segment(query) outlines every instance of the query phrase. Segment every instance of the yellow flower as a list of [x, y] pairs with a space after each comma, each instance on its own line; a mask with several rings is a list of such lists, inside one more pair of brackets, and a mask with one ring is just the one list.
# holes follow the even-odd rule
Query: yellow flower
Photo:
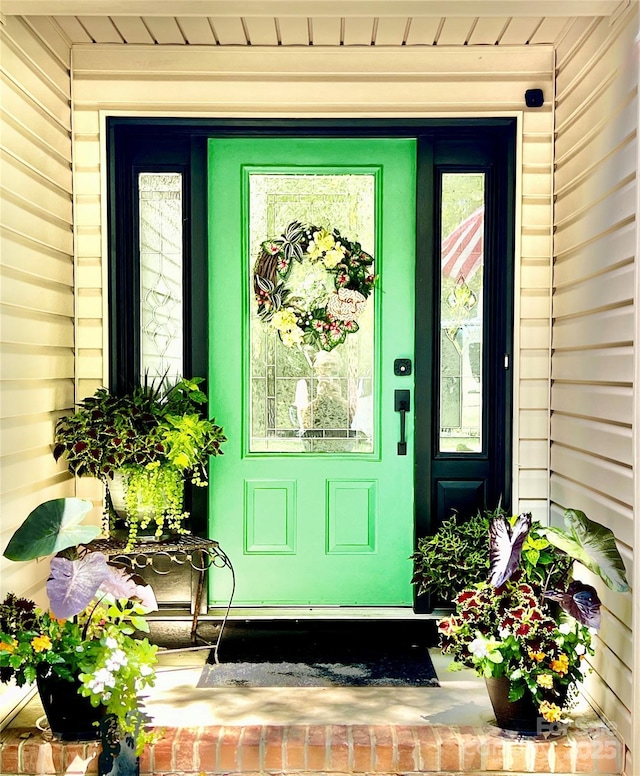
[[528, 654], [530, 659], [535, 661], [536, 662], [541, 662], [546, 656], [544, 652], [538, 651], [528, 650]]
[[328, 270], [333, 269], [344, 259], [344, 246], [338, 243], [335, 248], [326, 252], [325, 256], [322, 258], [322, 262]]
[[295, 328], [281, 332], [281, 337], [283, 344], [287, 347], [292, 347], [301, 343], [303, 339], [304, 334], [300, 328], [296, 326]]
[[327, 230], [323, 229], [313, 233], [313, 239], [309, 244], [307, 252], [313, 262], [314, 261], [318, 260], [324, 253], [329, 251], [335, 246], [335, 239]]
[[538, 685], [542, 687], [551, 689], [553, 686], [553, 678], [551, 674], [539, 674], [536, 679]]
[[0, 642], [0, 651], [6, 651], [10, 653], [13, 653], [18, 644], [17, 640], [13, 639], [11, 643], [4, 642]]
[[550, 666], [552, 670], [561, 675], [565, 675], [568, 671], [569, 663], [569, 659], [567, 655], [563, 653], [558, 658], [551, 661]]
[[46, 651], [50, 649], [52, 645], [51, 641], [48, 635], [44, 634], [45, 635], [36, 636], [32, 639], [31, 644], [35, 652], [41, 652]]
[[280, 309], [273, 314], [271, 321], [272, 325], [279, 331], [289, 331], [296, 327], [297, 323], [297, 319], [293, 311], [286, 309]]
[[539, 707], [540, 712], [544, 719], [549, 722], [555, 722], [560, 720], [562, 713], [560, 708], [556, 704], [550, 703], [547, 701], [543, 701]]

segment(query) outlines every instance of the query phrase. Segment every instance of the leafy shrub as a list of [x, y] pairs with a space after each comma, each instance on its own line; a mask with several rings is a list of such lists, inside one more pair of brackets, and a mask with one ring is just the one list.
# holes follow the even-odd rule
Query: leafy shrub
[[418, 594], [429, 593], [445, 601], [452, 601], [459, 592], [466, 587], [486, 579], [489, 569], [489, 549], [488, 538], [489, 520], [492, 513], [479, 512], [475, 515], [465, 520], [455, 513], [440, 526], [434, 534], [419, 539], [417, 551], [413, 554], [414, 572], [412, 583], [418, 586]]

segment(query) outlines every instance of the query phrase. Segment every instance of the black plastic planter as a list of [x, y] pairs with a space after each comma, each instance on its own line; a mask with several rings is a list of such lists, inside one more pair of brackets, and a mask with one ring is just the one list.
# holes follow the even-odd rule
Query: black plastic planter
[[39, 670], [36, 679], [41, 701], [52, 733], [62, 741], [83, 741], [99, 739], [100, 735], [99, 723], [106, 713], [104, 706], [92, 707], [90, 699], [79, 695], [78, 690], [81, 684], [79, 680], [69, 681], [62, 679], [55, 674], [50, 666], [46, 666], [43, 670]]

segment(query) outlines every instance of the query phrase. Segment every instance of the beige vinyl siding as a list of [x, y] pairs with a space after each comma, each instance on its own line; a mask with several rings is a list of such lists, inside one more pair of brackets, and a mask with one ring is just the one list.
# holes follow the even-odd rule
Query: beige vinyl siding
[[78, 327], [80, 394], [85, 394], [99, 383], [106, 367], [101, 357], [104, 235], [102, 199], [105, 183], [101, 159], [101, 113], [141, 113], [149, 115], [292, 117], [356, 116], [360, 117], [455, 116], [515, 114], [522, 110], [525, 89], [541, 87], [547, 97], [544, 108], [522, 112], [522, 143], [520, 163], [521, 213], [522, 233], [518, 235], [516, 250], [519, 255], [516, 339], [521, 348], [513, 363], [520, 436], [515, 445], [515, 486], [520, 495], [519, 509], [532, 509], [538, 517], [546, 519], [548, 491], [548, 420], [552, 213], [552, 85], [553, 51], [550, 46], [497, 48], [399, 49], [392, 52], [318, 48], [294, 51], [283, 47], [255, 49], [126, 46], [78, 45], [73, 48], [76, 217], [79, 316]]
[[[3, 551], [14, 530], [37, 504], [49, 498], [74, 495], [75, 487], [64, 466], [55, 464], [51, 453], [55, 420], [74, 405], [74, 325], [70, 84], [70, 44], [46, 18], [32, 21], [7, 16], [0, 25], [2, 109], [0, 115], [0, 324], [0, 545]], [[0, 557], [1, 594], [11, 591], [43, 602], [43, 583], [48, 574], [48, 563], [14, 563]], [[0, 693], [0, 720], [14, 707], [24, 693], [13, 686], [2, 686]]]
[[[607, 18], [576, 22], [557, 50], [557, 71], [554, 271], [551, 418], [551, 496], [553, 520], [561, 521], [564, 508], [572, 505], [613, 529], [633, 583], [635, 474], [634, 469], [634, 378], [636, 338], [635, 281], [636, 266], [637, 150], [637, 3], [633, 3], [613, 24]], [[596, 706], [615, 724], [629, 745], [632, 737], [633, 680], [632, 595], [601, 591], [605, 608], [588, 690]]]

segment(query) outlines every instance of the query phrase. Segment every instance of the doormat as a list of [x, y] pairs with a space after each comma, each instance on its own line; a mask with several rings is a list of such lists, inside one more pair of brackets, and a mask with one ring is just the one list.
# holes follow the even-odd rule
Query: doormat
[[212, 650], [199, 680], [198, 687], [235, 687], [393, 686], [438, 687], [439, 683], [428, 650], [436, 643], [435, 626], [431, 621], [340, 621], [320, 622], [314, 621], [281, 622], [227, 623], [219, 647], [217, 664]]

